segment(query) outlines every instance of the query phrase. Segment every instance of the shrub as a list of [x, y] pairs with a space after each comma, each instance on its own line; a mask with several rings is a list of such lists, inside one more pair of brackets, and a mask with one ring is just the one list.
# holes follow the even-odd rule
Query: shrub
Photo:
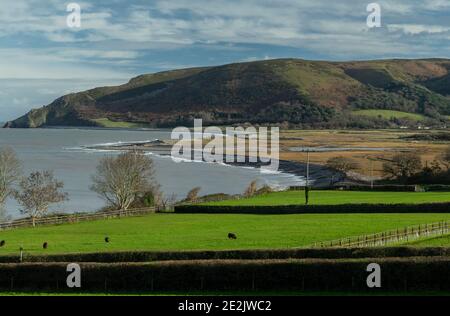
[[[209, 260], [177, 261], [146, 263], [80, 263], [83, 274], [83, 291], [169, 291], [245, 291], [264, 290], [347, 291], [376, 291], [367, 288], [366, 279], [368, 275], [367, 266], [374, 261], [372, 257], [362, 259], [342, 259], [338, 260], [322, 259], [254, 260]], [[381, 267], [383, 272], [383, 284], [382, 291], [435, 290], [450, 290], [450, 258], [446, 257], [420, 258], [381, 258], [376, 261]], [[66, 263], [22, 263], [20, 264], [0, 264], [0, 287], [9, 291], [20, 290], [64, 290], [67, 276]]]
[[384, 192], [382, 191], [393, 192], [416, 192], [417, 190], [417, 186], [415, 185], [376, 185], [372, 186], [368, 185], [342, 185], [340, 186], [332, 187], [332, 189], [340, 188], [346, 191], [379, 191]]
[[257, 181], [255, 180], [253, 180], [248, 186], [244, 192], [244, 196], [248, 198], [254, 196], [257, 190]]
[[188, 192], [185, 200], [188, 202], [193, 202], [197, 201], [198, 197], [198, 193], [200, 192], [201, 188], [199, 187], [195, 187]]
[[[248, 250], [201, 251], [143, 251], [121, 252], [110, 252], [71, 254], [25, 255], [23, 259], [24, 262], [97, 262], [108, 263], [131, 262], [171, 261], [188, 260], [256, 260], [279, 259], [346, 259], [401, 257], [431, 257], [450, 256], [450, 248], [434, 247], [423, 248], [407, 247], [375, 247], [373, 248], [322, 248], [280, 249]], [[13, 256], [0, 256], [0, 263], [14, 263], [18, 262], [18, 255]]]
[[[343, 183], [345, 184], [340, 184], [332, 186], [325, 187], [321, 187], [320, 190], [333, 190], [356, 191], [368, 191], [395, 192], [416, 192], [418, 185], [399, 185], [393, 184], [373, 185], [375, 186], [360, 184], [347, 184]], [[291, 186], [288, 191], [303, 191], [305, 188], [305, 186]], [[450, 187], [449, 190], [450, 192]]]
[[450, 185], [425, 185], [427, 186], [423, 186], [424, 190], [424, 191], [429, 192], [449, 192], [450, 190]]
[[216, 194], [211, 194], [203, 196], [198, 199], [201, 202], [210, 202], [228, 200], [234, 198], [234, 197], [228, 194], [222, 193], [214, 193]]
[[[130, 208], [140, 208], [151, 207], [155, 206], [156, 200], [154, 191], [149, 191], [142, 194], [138, 194], [133, 202], [130, 206]], [[114, 210], [115, 208], [113, 207], [109, 210]]]
[[273, 190], [269, 185], [265, 185], [259, 189], [255, 192], [255, 195], [262, 195], [270, 193], [274, 192], [273, 191]]
[[175, 213], [210, 214], [341, 214], [364, 213], [450, 213], [450, 203], [428, 203], [426, 204], [353, 204], [331, 205], [294, 205], [266, 206], [222, 206], [200, 205], [181, 205], [175, 206]]

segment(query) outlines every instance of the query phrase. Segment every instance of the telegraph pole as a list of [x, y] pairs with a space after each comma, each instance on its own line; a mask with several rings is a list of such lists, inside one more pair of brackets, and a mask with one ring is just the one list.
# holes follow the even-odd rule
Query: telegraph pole
[[376, 158], [368, 156], [366, 156], [369, 161], [369, 165], [370, 179], [370, 184], [372, 190], [374, 187], [374, 161], [376, 161]]
[[310, 158], [310, 154], [308, 149], [307, 151], [307, 155], [306, 172], [306, 178], [305, 195], [305, 205], [308, 205], [309, 203], [309, 172]]
[[370, 169], [371, 185], [371, 189], [373, 190], [374, 185], [373, 170], [373, 161], [374, 160], [370, 159]]
[[309, 184], [309, 170], [310, 158], [310, 154], [308, 149], [307, 154], [307, 158], [306, 173], [306, 185], [308, 188]]

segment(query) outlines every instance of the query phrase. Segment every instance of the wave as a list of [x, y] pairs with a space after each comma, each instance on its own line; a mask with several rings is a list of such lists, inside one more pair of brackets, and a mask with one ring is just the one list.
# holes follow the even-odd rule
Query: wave
[[80, 147], [64, 147], [63, 150], [71, 152], [75, 152], [92, 153], [117, 153], [122, 151], [110, 149], [99, 149]]
[[[273, 170], [261, 168], [261, 166], [239, 165], [235, 165], [224, 162], [212, 162], [201, 160], [195, 160], [179, 157], [175, 158], [168, 154], [162, 154], [151, 151], [146, 151], [145, 155], [153, 156], [159, 159], [169, 159], [176, 163], [192, 163], [213, 164], [229, 168], [238, 168], [258, 172], [262, 178], [260, 179], [262, 180], [273, 189], [284, 189], [292, 185], [303, 185], [305, 182], [305, 178], [296, 174], [277, 170]], [[125, 152], [117, 149], [106, 149], [109, 148], [114, 148], [128, 145], [141, 144], [160, 142], [159, 138], [154, 140], [134, 141], [122, 141], [110, 142], [86, 145], [82, 145], [77, 147], [67, 147], [63, 149], [65, 150], [73, 152], [98, 153], [112, 153]]]
[[158, 139], [152, 139], [154, 140], [134, 141], [120, 141], [112, 142], [87, 145], [82, 146], [80, 147], [89, 148], [108, 147], [118, 147], [125, 146], [129, 145], [129, 146], [133, 145], [150, 144], [160, 142], [160, 140]]

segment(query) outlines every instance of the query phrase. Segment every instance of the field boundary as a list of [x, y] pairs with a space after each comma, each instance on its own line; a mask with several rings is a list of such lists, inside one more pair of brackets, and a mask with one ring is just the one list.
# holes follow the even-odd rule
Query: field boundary
[[314, 244], [314, 247], [326, 248], [341, 247], [373, 247], [384, 246], [401, 242], [416, 240], [423, 238], [446, 235], [450, 233], [450, 221], [445, 221], [429, 224], [422, 224], [389, 231], [344, 238], [326, 242], [319, 242]]
[[[422, 187], [418, 185], [402, 185], [392, 184], [388, 185], [384, 184], [373, 184], [375, 185], [366, 184], [342, 183], [340, 182], [330, 186], [321, 187], [317, 190], [322, 191], [347, 191], [370, 192], [424, 192]], [[290, 186], [288, 191], [304, 191], [305, 187], [304, 185], [302, 186]], [[450, 188], [446, 188], [449, 190]]]
[[[317, 290], [321, 291], [330, 290], [377, 291], [367, 287], [367, 266], [375, 261], [372, 257], [363, 259], [340, 259], [336, 260], [322, 259], [248, 260], [200, 260], [141, 263], [81, 263], [83, 291], [94, 290], [109, 291], [179, 291], [248, 290], [252, 291], [267, 290], [299, 290], [306, 291]], [[393, 290], [398, 291], [450, 290], [449, 257], [409, 257], [407, 258], [378, 258], [375, 262], [380, 265], [383, 272], [383, 287], [379, 291]], [[66, 284], [68, 274], [67, 263], [0, 263], [0, 289], [8, 291], [27, 290], [39, 290], [70, 291]], [[73, 291], [80, 291], [76, 287]]]
[[275, 215], [280, 214], [347, 214], [370, 213], [424, 213], [450, 213], [450, 203], [445, 203], [395, 204], [348, 204], [326, 205], [275, 205], [271, 206], [267, 205], [261, 206], [224, 206], [202, 205], [177, 205], [173, 208], [175, 213], [194, 214], [271, 214]]
[[29, 254], [25, 252], [21, 262], [19, 254], [0, 255], [0, 263], [45, 263], [68, 262], [87, 263], [91, 262], [102, 263], [126, 263], [176, 261], [201, 260], [259, 260], [282, 259], [346, 259], [379, 258], [396, 257], [400, 258], [407, 257], [450, 257], [450, 248], [444, 247], [429, 247], [419, 248], [407, 246], [394, 246], [392, 247], [348, 248], [305, 248], [271, 249], [229, 250], [205, 251], [127, 251], [105, 252], [77, 253], [45, 254]]
[[[38, 226], [51, 225], [55, 225], [71, 223], [76, 223], [86, 221], [91, 221], [95, 220], [116, 218], [125, 217], [141, 216], [157, 212], [156, 209], [152, 207], [153, 208], [144, 208], [125, 210], [109, 211], [105, 211], [93, 213], [76, 213], [72, 214], [62, 215], [49, 216], [35, 219], [35, 225]], [[29, 227], [33, 226], [31, 218], [25, 218], [21, 219], [3, 222], [0, 223], [0, 231], [11, 229]]]

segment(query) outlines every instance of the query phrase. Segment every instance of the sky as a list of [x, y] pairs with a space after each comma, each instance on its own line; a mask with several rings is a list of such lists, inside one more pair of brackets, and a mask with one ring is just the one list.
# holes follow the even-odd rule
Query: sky
[[[29, 110], [49, 103], [61, 95], [100, 86], [124, 83], [136, 75], [173, 69], [288, 57], [318, 60], [357, 60], [391, 58], [450, 58], [450, 0], [342, 0], [338, 1], [322, 0], [96, 0], [71, 1], [51, 0], [0, 0], [0, 121], [14, 119]], [[377, 2], [381, 9], [381, 26], [373, 28], [367, 26], [367, 4]], [[69, 27], [67, 23], [67, 7], [68, 3], [77, 3], [81, 9], [80, 27]]]

